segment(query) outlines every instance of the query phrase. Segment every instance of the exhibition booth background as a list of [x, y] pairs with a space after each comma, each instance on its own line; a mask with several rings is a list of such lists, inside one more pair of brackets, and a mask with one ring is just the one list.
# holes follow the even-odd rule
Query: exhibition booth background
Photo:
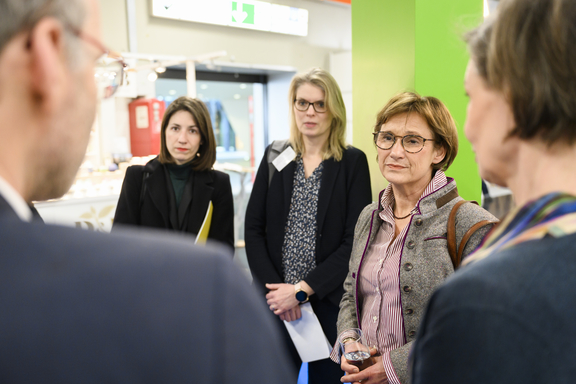
[[[239, 106], [245, 100], [235, 100], [225, 95], [230, 121], [239, 129], [252, 123], [254, 129], [253, 156], [256, 162], [250, 163], [247, 157], [224, 170], [231, 174], [237, 209], [237, 240], [241, 242], [245, 201], [251, 189], [252, 173], [259, 163], [266, 145], [273, 140], [288, 138], [289, 108], [287, 97], [290, 80], [294, 74], [316, 66], [326, 68], [333, 74], [341, 86], [348, 113], [348, 142], [363, 150], [369, 158], [374, 200], [386, 185], [375, 160], [376, 154], [371, 135], [376, 114], [389, 98], [398, 92], [414, 90], [424, 95], [433, 95], [445, 102], [455, 119], [459, 131], [460, 147], [458, 156], [447, 174], [457, 180], [460, 194], [466, 199], [480, 201], [481, 187], [473, 152], [463, 133], [467, 102], [463, 87], [463, 77], [468, 55], [461, 37], [464, 32], [482, 21], [485, 0], [355, 0], [353, 5], [317, 0], [283, 0], [281, 4], [307, 9], [309, 13], [308, 36], [296, 36], [158, 18], [151, 15], [150, 8], [151, 0], [101, 0], [103, 42], [113, 50], [140, 57], [148, 55], [151, 61], [160, 58], [201, 55], [207, 52], [226, 50], [226, 56], [196, 63], [196, 69], [205, 73], [223, 73], [236, 76], [258, 75], [266, 79], [261, 83], [247, 84], [254, 101], [254, 119], [248, 122], [249, 114]], [[116, 97], [101, 103], [87, 157], [88, 161], [70, 192], [63, 201], [37, 203], [40, 213], [46, 221], [109, 232], [123, 174], [116, 172], [104, 172], [94, 177], [92, 171], [106, 169], [114, 153], [129, 152], [128, 104], [138, 97], [163, 97], [174, 88], [173, 98], [187, 91], [182, 84], [165, 88], [148, 79], [149, 70], [129, 74], [129, 83]], [[242, 153], [250, 153], [245, 131], [237, 135], [242, 141], [238, 147]], [[221, 151], [220, 164], [230, 159]], [[185, 65], [175, 65], [174, 70], [185, 70]], [[198, 87], [213, 83], [198, 80]], [[138, 66], [139, 61], [132, 59], [132, 65]]]

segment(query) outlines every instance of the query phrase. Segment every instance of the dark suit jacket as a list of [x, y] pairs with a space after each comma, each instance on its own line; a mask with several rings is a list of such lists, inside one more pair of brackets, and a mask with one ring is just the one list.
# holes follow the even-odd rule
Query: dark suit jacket
[[[166, 168], [155, 158], [144, 166], [132, 166], [127, 169], [117, 207], [114, 219], [113, 231], [120, 224], [126, 224], [157, 228], [173, 229], [178, 228], [177, 223], [173, 223], [170, 217], [169, 198], [174, 199], [172, 190], [168, 185], [168, 177]], [[192, 195], [186, 194], [182, 197], [182, 204], [188, 204], [187, 213], [188, 221], [185, 225], [185, 232], [196, 235], [200, 229], [205, 217], [210, 200], [213, 205], [212, 219], [208, 238], [219, 241], [234, 249], [234, 216], [233, 197], [229, 177], [226, 173], [213, 170], [191, 173], [192, 183]], [[146, 187], [142, 202], [140, 201], [144, 172], [148, 172], [149, 176], [145, 181]]]
[[255, 379], [263, 383], [295, 383], [296, 379], [289, 370], [270, 314], [246, 280], [222, 249], [195, 246], [188, 238], [151, 230], [104, 234], [64, 227], [22, 222], [4, 200], [0, 197], [0, 383], [253, 383]]
[[[333, 159], [325, 160], [318, 200], [316, 244], [316, 260], [317, 266], [304, 280], [313, 288], [318, 299], [328, 301], [337, 307], [343, 295], [342, 284], [347, 274], [350, 255], [352, 247], [355, 224], [362, 209], [371, 202], [371, 190], [368, 164], [364, 152], [349, 146], [344, 152], [342, 160], [338, 162]], [[290, 207], [296, 163], [293, 161], [280, 172], [276, 172], [268, 186], [269, 169], [267, 161], [268, 147], [259, 168], [247, 208], [245, 226], [245, 236], [247, 257], [252, 274], [256, 282], [265, 290], [264, 283], [283, 283], [282, 250], [287, 219]]]

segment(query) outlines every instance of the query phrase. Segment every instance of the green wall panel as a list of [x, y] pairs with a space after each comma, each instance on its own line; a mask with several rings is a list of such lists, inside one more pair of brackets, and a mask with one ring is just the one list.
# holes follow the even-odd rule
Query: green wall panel
[[449, 169], [447, 174], [456, 179], [460, 195], [466, 199], [480, 201], [481, 193], [481, 182], [471, 147], [464, 135], [463, 130], [466, 114], [467, 100], [463, 85], [464, 74], [468, 59], [467, 49], [461, 37], [463, 33], [482, 21], [483, 7], [483, 0], [416, 0], [415, 25], [415, 88], [418, 93], [437, 97], [446, 104], [456, 122], [459, 133], [459, 152], [454, 163]]
[[415, 90], [424, 95], [431, 95], [439, 98], [447, 105], [455, 119], [459, 130], [459, 155], [447, 173], [456, 179], [460, 193], [466, 199], [479, 200], [481, 195], [480, 182], [472, 150], [463, 133], [467, 101], [464, 95], [463, 77], [468, 57], [465, 45], [461, 40], [462, 33], [482, 20], [483, 0], [354, 0], [352, 4], [353, 123], [353, 144], [366, 152], [370, 164], [374, 200], [386, 184], [375, 161], [376, 151], [371, 139], [371, 134], [376, 115], [390, 97], [399, 92]]
[[380, 173], [376, 160], [376, 153], [371, 134], [377, 113], [392, 96], [401, 91], [414, 89], [415, 59], [415, 0], [354, 0], [352, 7], [352, 33], [353, 103], [353, 144], [367, 154], [370, 167], [374, 200], [387, 183]]

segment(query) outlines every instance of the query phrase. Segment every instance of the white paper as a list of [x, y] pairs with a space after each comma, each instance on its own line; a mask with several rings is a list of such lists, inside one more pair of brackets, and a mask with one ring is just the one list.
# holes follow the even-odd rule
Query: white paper
[[272, 161], [273, 166], [274, 165], [278, 172], [279, 172], [295, 158], [296, 154], [292, 148], [292, 147], [288, 146], [282, 153], [277, 156], [275, 160]]
[[300, 305], [302, 316], [300, 319], [290, 322], [283, 321], [298, 352], [300, 357], [303, 362], [309, 362], [328, 358], [332, 349], [310, 304], [310, 303]]

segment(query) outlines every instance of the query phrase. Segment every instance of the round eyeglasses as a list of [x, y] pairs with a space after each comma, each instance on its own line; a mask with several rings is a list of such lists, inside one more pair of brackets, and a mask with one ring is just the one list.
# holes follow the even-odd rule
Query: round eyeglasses
[[324, 101], [309, 102], [303, 99], [295, 99], [294, 101], [294, 105], [296, 109], [303, 112], [308, 110], [310, 105], [313, 105], [313, 109], [318, 113], [323, 113], [327, 111], [327, 107]]
[[424, 147], [426, 141], [435, 141], [432, 139], [427, 139], [422, 137], [418, 135], [414, 135], [396, 136], [389, 132], [384, 132], [381, 131], [373, 133], [375, 145], [379, 148], [385, 150], [391, 149], [396, 142], [397, 138], [401, 139], [402, 146], [406, 152], [411, 153], [417, 153], [421, 151]]

